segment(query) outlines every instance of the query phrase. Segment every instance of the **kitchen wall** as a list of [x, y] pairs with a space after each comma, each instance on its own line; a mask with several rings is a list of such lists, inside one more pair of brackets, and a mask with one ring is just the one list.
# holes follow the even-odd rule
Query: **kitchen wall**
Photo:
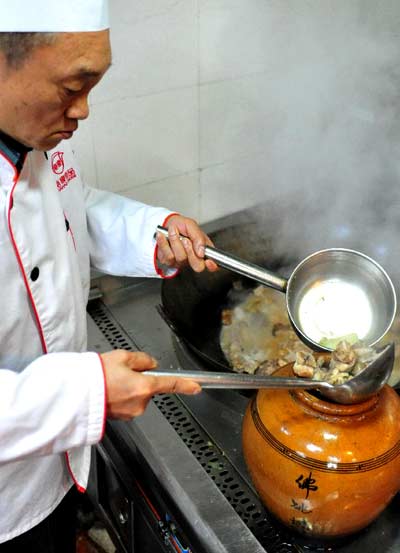
[[374, 208], [383, 191], [390, 200], [390, 217], [397, 217], [399, 205], [400, 143], [400, 2], [396, 0], [111, 0], [113, 67], [91, 95], [91, 114], [73, 141], [86, 181], [99, 188], [115, 191], [136, 199], [180, 211], [204, 222], [266, 200], [289, 205], [299, 226], [311, 222], [300, 218], [310, 203], [320, 203], [325, 218], [337, 209], [351, 216], [362, 209], [355, 199], [365, 197]]

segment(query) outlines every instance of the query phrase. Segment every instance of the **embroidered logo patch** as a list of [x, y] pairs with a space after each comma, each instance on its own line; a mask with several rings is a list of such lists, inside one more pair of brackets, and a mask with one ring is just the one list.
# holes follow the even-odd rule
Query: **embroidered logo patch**
[[56, 152], [52, 154], [51, 159], [51, 164], [53, 172], [58, 175], [62, 174], [64, 171], [64, 163], [63, 156], [64, 156], [63, 152]]

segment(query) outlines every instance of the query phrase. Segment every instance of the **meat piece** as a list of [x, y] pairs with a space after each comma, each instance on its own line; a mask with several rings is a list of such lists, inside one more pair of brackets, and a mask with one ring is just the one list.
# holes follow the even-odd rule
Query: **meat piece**
[[317, 364], [315, 359], [311, 353], [301, 351], [296, 353], [296, 360], [294, 364], [293, 369], [294, 373], [298, 376], [308, 378], [312, 378], [314, 374], [314, 369], [316, 368]]
[[223, 325], [231, 325], [232, 323], [232, 319], [233, 313], [231, 309], [224, 309], [223, 311], [222, 309], [221, 320]]
[[279, 367], [280, 366], [278, 361], [276, 360], [268, 360], [258, 365], [260, 366], [256, 369], [255, 374], [262, 376], [269, 376], [273, 374]]
[[277, 322], [279, 323], [274, 324], [272, 328], [272, 335], [275, 336], [280, 332], [285, 332], [290, 331], [291, 327], [289, 324], [283, 324], [285, 323]]
[[369, 363], [373, 361], [377, 354], [373, 348], [364, 346], [362, 344], [358, 343], [353, 346], [354, 353], [356, 354], [358, 362], [363, 363]]
[[357, 360], [357, 356], [349, 343], [345, 341], [341, 341], [336, 348], [332, 353], [330, 364], [330, 369], [335, 370], [335, 369], [341, 372], [351, 372], [351, 370], [355, 365]]

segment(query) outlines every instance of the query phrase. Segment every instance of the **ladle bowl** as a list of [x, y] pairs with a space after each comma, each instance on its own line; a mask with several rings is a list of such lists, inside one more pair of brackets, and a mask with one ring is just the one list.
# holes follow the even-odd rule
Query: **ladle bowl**
[[286, 389], [316, 389], [325, 397], [337, 403], [346, 404], [355, 404], [360, 403], [378, 393], [389, 379], [394, 365], [395, 351], [394, 343], [390, 343], [379, 350], [374, 360], [370, 363], [357, 375], [340, 385], [334, 385], [327, 382], [297, 377], [289, 378], [281, 377], [223, 373], [203, 371], [175, 371], [153, 370], [147, 371], [142, 374], [157, 376], [170, 376], [189, 379], [198, 382], [203, 388], [236, 389], [259, 389], [263, 388]]
[[335, 349], [322, 344], [320, 339], [333, 338], [354, 334], [367, 345], [371, 346], [379, 342], [390, 328], [396, 315], [396, 295], [394, 287], [386, 271], [375, 261], [361, 252], [340, 248], [334, 248], [319, 251], [307, 257], [295, 268], [287, 282], [286, 293], [286, 304], [290, 320], [298, 336], [314, 350], [330, 350]]
[[[331, 351], [335, 348], [325, 344], [325, 339], [335, 339], [353, 333], [369, 347], [379, 342], [390, 328], [396, 315], [397, 302], [394, 286], [386, 271], [375, 261], [361, 252], [342, 248], [330, 248], [313, 253], [298, 264], [288, 279], [279, 276], [261, 267], [220, 250], [207, 246], [205, 250], [205, 257], [213, 260], [220, 266], [247, 277], [286, 294], [286, 304], [289, 320], [300, 339], [311, 349], [319, 351]], [[168, 238], [168, 229], [158, 226], [156, 230]]]

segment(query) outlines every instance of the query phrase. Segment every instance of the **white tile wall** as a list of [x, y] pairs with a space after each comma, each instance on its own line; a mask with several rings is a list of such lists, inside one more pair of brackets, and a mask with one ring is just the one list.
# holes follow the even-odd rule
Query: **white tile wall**
[[[200, 164], [202, 168], [240, 157], [259, 154], [267, 148], [286, 121], [286, 114], [280, 101], [279, 94], [275, 93], [276, 84], [266, 73], [232, 80], [224, 80], [200, 86], [199, 121], [200, 149]], [[274, 95], [277, 100], [273, 103], [267, 99]]]
[[398, 146], [400, 139], [399, 63], [400, 55], [400, 2], [395, 0], [188, 0], [111, 0], [113, 65], [105, 79], [93, 92], [91, 99], [91, 116], [73, 140], [86, 179], [96, 186], [122, 193], [146, 202], [168, 207], [206, 221], [258, 203], [260, 198], [290, 195], [291, 187], [322, 190], [326, 183], [336, 190], [335, 204], [351, 187], [384, 182], [386, 187], [398, 183]]
[[[203, 169], [200, 175], [201, 192], [200, 197], [200, 218], [203, 222], [212, 220], [248, 207], [261, 204], [265, 200], [272, 185], [269, 175], [269, 166], [268, 159], [263, 155], [243, 157]], [[229, 211], [225, 208], [229, 202]]]
[[[93, 102], [111, 101], [116, 99], [136, 97], [184, 87], [195, 87], [197, 83], [197, 49], [198, 45], [197, 18], [197, 0], [186, 0], [182, 2], [148, 2], [134, 3], [139, 13], [135, 13], [134, 8], [128, 1], [112, 3], [111, 38], [113, 49], [113, 64], [102, 86], [93, 91]], [[148, 8], [143, 9], [142, 4]]]
[[197, 97], [196, 89], [192, 87], [179, 89], [145, 96], [140, 98], [130, 98], [97, 104], [92, 107], [92, 119], [94, 127], [103, 130], [94, 134], [94, 145], [96, 153], [97, 175], [97, 184], [100, 188], [116, 191], [128, 191], [140, 185], [198, 170]]
[[164, 207], [168, 209], [182, 213], [199, 221], [200, 214], [199, 170], [193, 173], [189, 173], [161, 180], [138, 187], [133, 190], [124, 192], [125, 195], [139, 201], [150, 204]]
[[289, 10], [286, 2], [269, 2], [254, 0], [250, 1], [244, 0], [200, 0], [200, 48], [199, 53], [201, 82], [217, 81], [235, 78], [250, 74], [263, 72], [279, 63], [277, 53], [282, 56], [282, 51], [292, 50], [293, 44], [290, 38], [292, 34], [294, 15], [296, 11], [294, 2]]

